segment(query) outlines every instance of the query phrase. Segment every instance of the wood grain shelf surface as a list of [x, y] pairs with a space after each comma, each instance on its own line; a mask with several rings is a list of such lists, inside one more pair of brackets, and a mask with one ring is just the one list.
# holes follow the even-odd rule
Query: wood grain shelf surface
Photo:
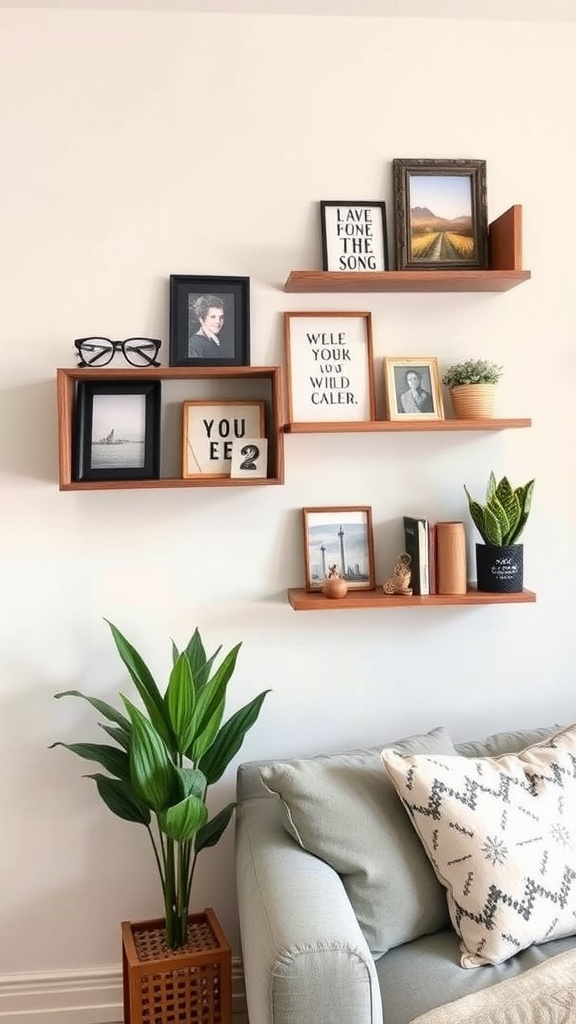
[[359, 590], [349, 591], [345, 597], [340, 599], [331, 599], [324, 596], [320, 591], [308, 592], [303, 588], [290, 588], [287, 592], [290, 605], [296, 611], [344, 610], [374, 608], [384, 609], [402, 607], [406, 608], [443, 606], [456, 605], [460, 606], [497, 604], [532, 603], [536, 602], [536, 593], [525, 589], [521, 592], [508, 594], [480, 592], [471, 586], [466, 595], [441, 595], [402, 597], [395, 595], [386, 595], [380, 590]]
[[505, 292], [530, 279], [532, 272], [522, 269], [522, 206], [518, 204], [509, 208], [489, 225], [489, 269], [358, 271], [339, 271], [295, 270], [290, 273], [283, 288], [287, 292], [312, 293], [333, 292]]
[[283, 429], [286, 433], [344, 433], [437, 431], [442, 432], [471, 431], [489, 431], [531, 427], [533, 421], [529, 418], [491, 418], [482, 420], [460, 419], [434, 420], [387, 421], [309, 422], [289, 422], [284, 424]]
[[530, 279], [532, 272], [525, 270], [457, 270], [427, 271], [362, 271], [354, 272], [342, 271], [292, 270], [284, 285], [284, 291], [292, 293], [342, 293], [429, 292], [502, 292], [507, 291]]
[[[250, 487], [281, 485], [284, 481], [284, 448], [282, 400], [282, 371], [280, 366], [204, 367], [161, 367], [155, 368], [58, 368], [57, 373], [58, 435], [59, 441], [59, 487], [61, 491], [124, 490], [212, 487]], [[165, 477], [158, 479], [78, 481], [74, 479], [72, 452], [73, 444], [76, 390], [78, 383], [84, 381], [146, 381], [150, 380], [169, 381], [235, 380], [240, 381], [262, 380], [266, 396], [269, 447], [268, 452], [268, 478], [254, 480], [208, 477], [189, 478]]]

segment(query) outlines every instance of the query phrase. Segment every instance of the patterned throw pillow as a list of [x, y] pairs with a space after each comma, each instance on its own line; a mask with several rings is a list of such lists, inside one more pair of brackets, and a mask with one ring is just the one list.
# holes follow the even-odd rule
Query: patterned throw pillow
[[576, 933], [576, 724], [568, 728], [518, 754], [475, 758], [457, 756], [403, 755], [387, 749], [380, 755], [438, 876], [446, 888], [450, 918], [461, 940], [462, 967], [501, 963], [528, 946]]

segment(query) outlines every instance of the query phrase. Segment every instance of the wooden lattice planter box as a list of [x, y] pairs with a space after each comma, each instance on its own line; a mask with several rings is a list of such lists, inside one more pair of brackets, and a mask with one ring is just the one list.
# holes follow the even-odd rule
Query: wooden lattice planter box
[[180, 950], [170, 950], [166, 945], [163, 919], [122, 923], [124, 1024], [231, 1024], [231, 951], [213, 910], [208, 908], [201, 913], [189, 915], [188, 945]]

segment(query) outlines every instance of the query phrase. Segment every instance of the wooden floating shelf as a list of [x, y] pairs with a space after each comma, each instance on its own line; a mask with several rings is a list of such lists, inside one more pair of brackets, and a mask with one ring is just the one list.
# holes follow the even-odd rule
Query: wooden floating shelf
[[531, 427], [532, 423], [531, 418], [491, 418], [483, 420], [456, 419], [436, 420], [387, 421], [309, 422], [290, 422], [284, 424], [283, 429], [286, 433], [345, 433], [437, 431], [444, 432], [467, 431], [489, 431]]
[[527, 589], [514, 594], [479, 592], [472, 585], [465, 595], [439, 595], [404, 597], [396, 595], [385, 595], [382, 591], [352, 590], [342, 599], [331, 599], [326, 597], [319, 591], [309, 592], [302, 588], [290, 588], [287, 592], [290, 605], [296, 611], [342, 610], [376, 608], [382, 609], [402, 607], [406, 608], [444, 606], [455, 606], [526, 603], [535, 603], [537, 594]]
[[461, 269], [374, 271], [338, 271], [296, 270], [291, 272], [284, 285], [284, 291], [302, 293], [343, 292], [503, 292], [511, 289], [531, 278], [531, 272], [522, 270], [522, 205], [514, 205], [489, 225], [489, 257], [490, 269]]
[[[63, 491], [163, 489], [174, 488], [260, 486], [281, 485], [284, 481], [284, 469], [282, 419], [282, 369], [276, 366], [244, 366], [240, 367], [206, 367], [102, 368], [61, 368], [57, 370], [57, 388], [59, 455], [59, 488]], [[111, 381], [200, 381], [204, 380], [261, 381], [266, 392], [266, 415], [268, 430], [268, 478], [251, 480], [213, 477], [186, 478], [178, 477], [162, 477], [158, 479], [77, 481], [73, 479], [72, 455], [76, 390], [79, 381]]]
[[353, 272], [339, 271], [295, 270], [289, 274], [284, 286], [284, 292], [303, 293], [354, 292], [358, 293], [411, 292], [502, 292], [507, 291], [530, 279], [531, 272], [522, 270], [400, 271], [363, 271]]

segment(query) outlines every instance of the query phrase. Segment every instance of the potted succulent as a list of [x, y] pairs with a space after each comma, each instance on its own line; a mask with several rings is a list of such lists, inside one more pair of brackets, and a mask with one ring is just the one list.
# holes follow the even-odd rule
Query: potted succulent
[[520, 592], [523, 588], [523, 545], [518, 543], [529, 516], [535, 480], [514, 488], [506, 476], [497, 481], [492, 471], [488, 482], [485, 505], [472, 498], [466, 486], [464, 486], [472, 519], [484, 542], [476, 545], [477, 585], [479, 590], [491, 592], [509, 593]]
[[441, 381], [449, 388], [452, 405], [455, 417], [468, 419], [491, 418], [493, 411], [496, 385], [503, 372], [503, 367], [486, 360], [474, 360], [470, 359], [450, 366], [445, 371]]
[[[160, 943], [160, 962], [171, 964], [167, 972], [161, 971], [156, 958], [153, 977], [168, 977], [167, 984], [173, 986], [172, 976], [203, 954], [192, 931], [197, 926], [199, 936], [210, 933], [209, 947], [227, 947], [212, 910], [188, 917], [194, 871], [199, 852], [216, 844], [230, 821], [235, 805], [230, 802], [210, 819], [206, 798], [209, 787], [218, 780], [241, 746], [246, 733], [257, 720], [267, 691], [263, 691], [223, 723], [228, 683], [234, 671], [240, 644], [235, 645], [215, 668], [221, 648], [208, 658], [198, 628], [181, 652], [172, 642], [172, 666], [164, 696], [143, 659], [114, 624], [108, 621], [116, 647], [145, 709], [141, 710], [126, 696], [121, 694], [124, 712], [97, 698], [72, 690], [59, 693], [55, 697], [74, 696], [86, 699], [106, 722], [100, 724], [113, 743], [53, 743], [101, 766], [108, 774], [97, 771], [87, 777], [93, 779], [104, 803], [118, 817], [144, 827], [148, 833], [160, 879], [164, 906], [164, 919], [122, 925], [124, 972], [135, 958], [141, 930], [161, 932], [161, 941], [156, 937], [143, 959], [149, 960]], [[125, 979], [125, 1019], [134, 1019], [135, 1007], [126, 1006], [126, 998], [135, 999], [136, 987]], [[213, 979], [219, 1005], [227, 984], [225, 979]], [[191, 983], [183, 988], [190, 994], [199, 975], [198, 966], [191, 966]], [[192, 948], [185, 966], [173, 952]], [[188, 1003], [182, 1010], [190, 1024], [197, 1020]], [[214, 948], [209, 949], [207, 970], [219, 959]], [[153, 1021], [163, 1024], [164, 1018], [159, 1010]], [[176, 998], [171, 991], [167, 1003]]]

